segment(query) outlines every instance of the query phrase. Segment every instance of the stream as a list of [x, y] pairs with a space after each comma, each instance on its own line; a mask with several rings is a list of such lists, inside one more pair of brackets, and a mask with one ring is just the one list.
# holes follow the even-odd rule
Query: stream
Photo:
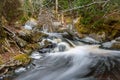
[[100, 45], [98, 44], [88, 44], [84, 43], [79, 40], [72, 40], [66, 39], [62, 37], [62, 34], [56, 33], [48, 33], [49, 35], [50, 36], [46, 39], [44, 39], [52, 42], [52, 44], [50, 47], [40, 50], [36, 51], [32, 53], [31, 58], [33, 58], [33, 60], [30, 65], [29, 65], [25, 68], [19, 68], [16, 72], [16, 76], [15, 74], [12, 80], [120, 80], [120, 51], [112, 50], [107, 50], [99, 48]]

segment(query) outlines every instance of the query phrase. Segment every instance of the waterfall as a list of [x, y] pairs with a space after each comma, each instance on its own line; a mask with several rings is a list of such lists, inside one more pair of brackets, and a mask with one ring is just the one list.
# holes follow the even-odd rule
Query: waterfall
[[25, 73], [24, 73], [15, 79], [13, 80], [119, 80], [120, 78], [120, 51], [116, 51], [100, 49], [99, 46], [100, 45], [86, 45], [82, 46], [77, 46], [73, 48], [68, 48], [70, 49], [63, 52], [50, 53], [46, 55], [46, 56], [39, 60], [39, 66], [38, 66], [32, 70]]

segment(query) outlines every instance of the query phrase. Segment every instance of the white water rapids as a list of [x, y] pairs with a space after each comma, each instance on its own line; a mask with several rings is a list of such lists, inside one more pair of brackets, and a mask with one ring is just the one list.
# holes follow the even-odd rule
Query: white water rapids
[[36, 67], [32, 70], [25, 73], [24, 73], [13, 80], [120, 80], [120, 51], [105, 50], [103, 49], [98, 48], [98, 45], [85, 45], [83, 46], [78, 46], [74, 48], [70, 48], [68, 51], [52, 53], [47, 54], [46, 56], [39, 60], [39, 66]]

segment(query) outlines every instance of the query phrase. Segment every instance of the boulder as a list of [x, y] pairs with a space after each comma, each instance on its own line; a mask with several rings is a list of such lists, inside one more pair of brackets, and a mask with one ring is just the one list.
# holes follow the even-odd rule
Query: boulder
[[19, 31], [18, 36], [24, 40], [28, 42], [31, 42], [31, 38], [32, 34], [31, 36], [32, 32], [31, 30], [21, 29], [23, 30]]
[[99, 44], [100, 42], [90, 37], [86, 37], [79, 40], [86, 43], [95, 44]]
[[26, 41], [30, 43], [38, 42], [42, 40], [41, 39], [44, 37], [47, 37], [48, 35], [42, 32], [30, 30], [22, 29], [24, 30], [22, 30], [18, 33], [19, 37]]
[[111, 49], [113, 49], [120, 50], [120, 42], [117, 41], [113, 44], [112, 45]]
[[120, 41], [115, 40], [111, 40], [113, 41], [103, 43], [102, 46], [104, 48], [117, 50], [120, 50]]
[[107, 48], [108, 49], [112, 47], [112, 45], [117, 41], [113, 40], [108, 42], [102, 43], [102, 46], [100, 47]]
[[18, 46], [22, 48], [26, 46], [27, 44], [28, 43], [24, 40], [18, 37], [15, 37], [15, 39], [17, 43]]

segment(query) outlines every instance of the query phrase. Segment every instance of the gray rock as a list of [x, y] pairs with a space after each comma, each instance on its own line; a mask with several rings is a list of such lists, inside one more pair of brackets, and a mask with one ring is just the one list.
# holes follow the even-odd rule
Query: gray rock
[[106, 37], [106, 34], [104, 32], [100, 32], [96, 34], [96, 33], [89, 34], [89, 36], [96, 40], [101, 42], [105, 41]]
[[113, 41], [103, 43], [102, 46], [104, 48], [111, 49], [115, 49], [120, 50], [120, 42], [115, 40], [111, 40]]
[[112, 46], [116, 41], [115, 40], [111, 40], [113, 41], [103, 43], [102, 46], [104, 48], [111, 48]]
[[82, 39], [79, 40], [87, 43], [97, 44], [101, 43], [100, 42], [90, 37], [86, 37]]

